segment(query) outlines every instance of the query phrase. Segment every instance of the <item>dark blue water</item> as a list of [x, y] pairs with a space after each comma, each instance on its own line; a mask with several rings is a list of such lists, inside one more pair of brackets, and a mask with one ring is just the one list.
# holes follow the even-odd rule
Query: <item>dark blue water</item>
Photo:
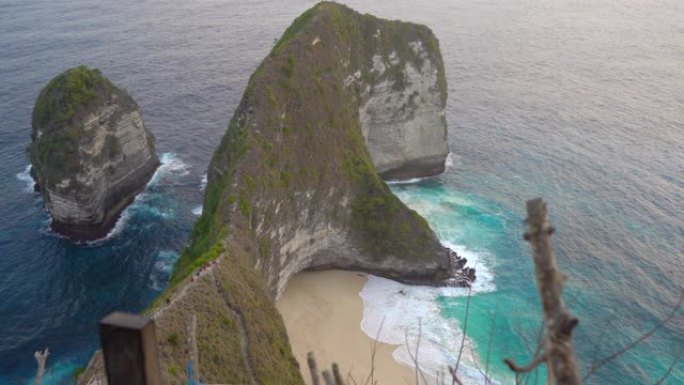
[[[412, 20], [430, 25], [440, 39], [450, 87], [448, 118], [454, 164], [444, 176], [428, 184], [394, 188], [407, 201], [439, 205], [442, 209], [424, 214], [441, 233], [445, 214], [460, 220], [455, 236], [464, 247], [481, 252], [491, 266], [496, 290], [473, 297], [474, 316], [480, 326], [467, 330], [481, 356], [486, 353], [493, 310], [497, 309], [492, 353], [494, 372], [501, 372], [498, 356], [526, 358], [524, 337], [535, 342], [538, 308], [526, 246], [521, 240], [525, 199], [542, 194], [549, 202], [557, 234], [554, 240], [560, 263], [569, 276], [569, 304], [582, 319], [577, 345], [585, 364], [606, 355], [652, 327], [677, 301], [684, 279], [684, 3], [674, 0], [656, 2], [632, 0], [604, 1], [436, 1], [425, 3], [386, 0], [372, 2], [348, 1], [353, 7], [385, 17]], [[50, 346], [47, 384], [68, 382], [71, 371], [84, 364], [97, 346], [96, 319], [113, 310], [141, 310], [160, 291], [196, 217], [192, 212], [202, 202], [199, 187], [204, 171], [251, 74], [292, 19], [314, 3], [307, 1], [58, 1], [0, 1], [0, 219], [0, 384], [29, 383], [35, 370], [33, 351]], [[26, 190], [25, 172], [31, 108], [38, 93], [51, 77], [78, 63], [96, 67], [135, 98], [167, 164], [128, 212], [118, 234], [93, 247], [77, 247], [46, 232], [47, 216], [38, 197]], [[680, 310], [675, 319], [629, 355], [606, 366], [591, 378], [598, 384], [653, 384], [674, 360], [684, 344], [684, 319]], [[458, 318], [459, 300], [442, 299], [444, 316]], [[684, 383], [684, 363], [677, 364], [667, 384]]]

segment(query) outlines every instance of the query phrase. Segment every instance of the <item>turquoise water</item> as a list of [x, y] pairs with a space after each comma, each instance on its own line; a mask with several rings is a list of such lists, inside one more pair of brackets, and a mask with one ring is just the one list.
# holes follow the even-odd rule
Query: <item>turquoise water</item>
[[[480, 290], [473, 296], [467, 341], [479, 358], [470, 363], [484, 367], [491, 334], [490, 372], [501, 382], [510, 378], [501, 364], [502, 356], [527, 361], [527, 341], [534, 348], [539, 322], [539, 306], [526, 244], [522, 240], [525, 200], [541, 195], [550, 203], [552, 220], [558, 230], [554, 239], [559, 264], [568, 274], [568, 304], [582, 321], [577, 331], [578, 351], [585, 367], [641, 335], [666, 315], [683, 290], [684, 274], [684, 51], [684, 3], [679, 0], [618, 0], [537, 2], [529, 0], [439, 0], [424, 2], [404, 0], [344, 1], [363, 12], [428, 24], [440, 39], [449, 85], [447, 115], [453, 164], [442, 177], [421, 184], [393, 186], [394, 191], [427, 217], [442, 239], [480, 263]], [[50, 346], [47, 384], [69, 383], [73, 369], [85, 365], [98, 344], [96, 321], [111, 310], [142, 310], [162, 287], [200, 209], [202, 180], [212, 153], [240, 99], [250, 75], [291, 21], [314, 1], [155, 0], [137, 1], [32, 0], [26, 1], [0, 0], [0, 218], [0, 384], [30, 384], [35, 370], [33, 351]], [[113, 236], [91, 247], [77, 247], [47, 231], [47, 216], [38, 197], [27, 190], [25, 149], [29, 140], [31, 108], [40, 89], [56, 74], [79, 63], [96, 67], [136, 99], [169, 167], [141, 196]], [[590, 377], [595, 384], [655, 384], [684, 345], [684, 318], [681, 313], [638, 348]], [[464, 298], [457, 292], [428, 292], [416, 287], [412, 305], [429, 313], [439, 339], [453, 342], [463, 321]], [[684, 384], [684, 363], [678, 362], [666, 384]], [[447, 363], [449, 357], [437, 354], [435, 358]], [[494, 333], [490, 332], [495, 311]]]
[[[416, 185], [394, 185], [393, 190], [402, 200], [427, 218], [441, 239], [449, 244], [460, 245], [479, 256], [477, 264], [485, 263], [492, 276], [491, 283], [496, 289], [480, 290], [476, 287], [471, 298], [467, 334], [473, 341], [478, 357], [477, 367], [491, 376], [493, 381], [512, 384], [515, 379], [502, 361], [507, 358], [521, 364], [529, 362], [537, 348], [541, 323], [541, 307], [533, 279], [533, 267], [528, 246], [521, 238], [526, 228], [520, 210], [512, 211], [504, 206], [452, 188], [445, 177], [423, 182]], [[555, 237], [561, 268], [569, 274], [566, 303], [582, 321], [576, 333], [576, 348], [585, 373], [592, 362], [613, 353], [648, 331], [658, 320], [657, 316], [644, 313], [628, 298], [604, 295], [606, 290], [613, 291], [634, 272], [628, 267], [613, 264], [603, 271], [602, 281], [583, 288], [575, 277], [584, 274], [583, 266], [570, 265], [564, 255], [563, 246], [574, 241], [556, 220], [558, 230]], [[681, 331], [677, 329], [681, 317], [659, 331], [648, 340], [601, 369], [594, 375], [588, 378], [587, 383], [641, 384], [654, 382], [668, 370], [682, 348]], [[467, 298], [463, 293], [444, 293], [435, 299], [443, 319], [457, 320], [457, 328], [463, 328]], [[681, 364], [677, 363], [667, 383], [677, 384], [684, 378]], [[544, 383], [545, 373], [541, 371], [529, 377], [531, 382]], [[459, 344], [455, 344], [444, 363], [452, 364]], [[669, 307], [663, 306], [660, 316], [668, 313]], [[623, 329], [621, 325], [633, 323], [633, 328]]]

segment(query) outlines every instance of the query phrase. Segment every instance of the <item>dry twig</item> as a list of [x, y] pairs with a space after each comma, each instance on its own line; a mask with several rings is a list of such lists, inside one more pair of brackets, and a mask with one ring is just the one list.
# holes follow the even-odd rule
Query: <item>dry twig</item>
[[555, 382], [559, 385], [581, 385], [579, 368], [575, 355], [572, 337], [573, 330], [580, 321], [566, 309], [562, 295], [564, 282], [566, 277], [558, 270], [556, 259], [551, 246], [551, 236], [554, 231], [548, 222], [546, 205], [540, 197], [527, 202], [528, 224], [528, 231], [524, 238], [530, 242], [535, 266], [535, 275], [543, 307], [544, 317], [544, 354], [537, 356], [529, 366], [521, 367], [509, 360], [506, 362], [511, 369], [532, 369], [540, 364], [544, 359], [547, 361], [548, 379], [549, 384]]

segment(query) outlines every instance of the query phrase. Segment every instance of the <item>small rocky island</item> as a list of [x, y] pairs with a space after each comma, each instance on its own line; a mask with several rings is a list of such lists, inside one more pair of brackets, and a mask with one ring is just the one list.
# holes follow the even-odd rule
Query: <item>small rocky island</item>
[[28, 150], [32, 166], [31, 174], [36, 184], [36, 190], [40, 191], [52, 219], [51, 226], [53, 230], [77, 242], [88, 241], [102, 238], [111, 230], [121, 213], [149, 181], [159, 164], [155, 149], [155, 137], [144, 127], [140, 109], [131, 96], [114, 85], [96, 69], [80, 66], [68, 70], [52, 79], [39, 94], [33, 110], [31, 140]]

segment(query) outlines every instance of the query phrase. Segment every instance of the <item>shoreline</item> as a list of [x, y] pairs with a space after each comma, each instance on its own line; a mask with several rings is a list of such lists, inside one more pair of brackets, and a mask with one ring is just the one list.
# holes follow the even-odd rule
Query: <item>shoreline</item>
[[[314, 352], [319, 371], [330, 369], [333, 362], [337, 362], [344, 378], [352, 377], [356, 383], [365, 383], [373, 368], [373, 379], [379, 385], [391, 385], [414, 384], [415, 380], [414, 370], [396, 361], [392, 355], [397, 346], [377, 341], [367, 335], [361, 328], [364, 306], [360, 293], [368, 278], [364, 273], [335, 270], [328, 271], [301, 272], [292, 278], [281, 297], [276, 301], [276, 305], [282, 316], [295, 357], [300, 364], [300, 371], [306, 383], [312, 384], [306, 359], [308, 351]], [[372, 356], [372, 346], [377, 350], [373, 360]]]

